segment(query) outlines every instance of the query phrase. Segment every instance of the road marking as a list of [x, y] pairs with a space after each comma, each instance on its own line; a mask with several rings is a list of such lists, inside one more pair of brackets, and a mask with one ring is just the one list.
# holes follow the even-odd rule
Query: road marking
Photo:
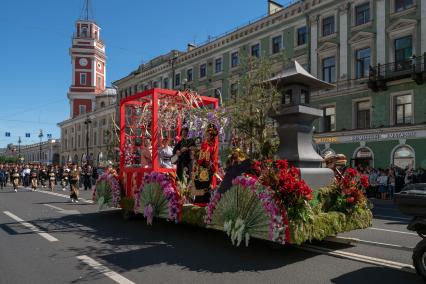
[[43, 204], [43, 205], [54, 209], [59, 211], [59, 213], [69, 215], [75, 215], [82, 214], [77, 210], [67, 210], [53, 205], [47, 204]]
[[415, 269], [411, 264], [407, 264], [373, 257], [352, 253], [340, 250], [334, 250], [316, 246], [310, 245], [301, 245], [300, 248], [308, 251], [340, 257], [367, 263], [391, 268], [408, 272], [415, 273]]
[[373, 227], [369, 227], [368, 229], [373, 230], [389, 232], [402, 234], [418, 236], [418, 234], [416, 233], [406, 232], [402, 231], [392, 230], [380, 228]]
[[104, 266], [95, 260], [91, 258], [86, 255], [80, 255], [82, 256], [77, 256], [77, 260], [78, 259], [90, 266], [96, 270], [97, 270], [112, 280], [120, 284], [134, 284], [136, 283], [132, 281], [115, 272]]
[[410, 221], [413, 219], [409, 218], [397, 217], [385, 215], [377, 215], [373, 214], [373, 217], [384, 218], [386, 218], [398, 220]]
[[4, 211], [3, 213], [21, 224], [42, 237], [51, 242], [55, 242], [59, 240], [49, 234], [44, 232], [35, 226], [25, 221], [12, 213], [8, 211]]
[[399, 250], [407, 251], [411, 252], [415, 249], [412, 247], [407, 247], [399, 245], [394, 244], [384, 243], [366, 240], [361, 240], [363, 239], [349, 237], [335, 236], [330, 236], [332, 237], [327, 237], [325, 240], [327, 241], [341, 243], [350, 245], [355, 244], [360, 244], [369, 245], [387, 248]]
[[[36, 192], [38, 192], [51, 195], [62, 197], [69, 199], [70, 198], [69, 195], [62, 194], [54, 192], [40, 190], [36, 190]], [[88, 200], [83, 198], [80, 198], [78, 199], [86, 203], [92, 204], [95, 203], [91, 200]]]

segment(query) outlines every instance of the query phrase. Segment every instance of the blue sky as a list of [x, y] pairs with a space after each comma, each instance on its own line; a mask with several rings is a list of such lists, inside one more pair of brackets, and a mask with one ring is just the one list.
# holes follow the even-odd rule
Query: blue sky
[[[71, 80], [71, 64], [68, 50], [70, 46], [75, 22], [81, 15], [84, 0], [6, 0], [1, 3], [0, 23], [2, 34], [0, 49], [0, 148], [9, 143], [16, 143], [20, 135], [24, 144], [39, 142], [37, 135], [41, 128], [45, 134], [50, 133], [55, 137], [59, 137], [59, 129], [55, 124], [69, 117], [69, 104], [66, 96]], [[243, 24], [267, 12], [267, 0], [217, 0], [213, 1], [201, 0], [92, 0], [94, 19], [102, 27], [101, 36], [106, 44], [107, 54], [107, 84], [125, 76], [135, 69], [141, 63], [173, 49], [185, 50], [187, 42], [204, 42], [209, 36], [216, 36]], [[5, 132], [11, 132], [11, 138], [5, 137]], [[25, 138], [25, 133], [31, 133], [31, 138]]]

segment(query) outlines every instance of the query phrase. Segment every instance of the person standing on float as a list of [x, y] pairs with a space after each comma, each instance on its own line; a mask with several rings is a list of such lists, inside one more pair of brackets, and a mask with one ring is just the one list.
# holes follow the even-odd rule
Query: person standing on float
[[69, 178], [70, 186], [70, 198], [71, 202], [79, 203], [78, 202], [79, 188], [80, 174], [79, 172], [76, 164], [74, 164], [70, 173], [70, 180]]
[[184, 181], [184, 173], [186, 168], [190, 176], [192, 171], [191, 158], [191, 154], [190, 156], [191, 149], [195, 147], [195, 142], [192, 138], [187, 138], [188, 134], [188, 128], [182, 128], [180, 135], [181, 139], [175, 146], [173, 150], [173, 156], [177, 156], [176, 169], [176, 174], [179, 181]]
[[214, 188], [216, 184], [217, 168], [215, 161], [217, 151], [216, 138], [218, 135], [218, 131], [216, 127], [212, 124], [207, 127], [205, 140], [201, 144], [200, 148], [198, 152], [195, 156], [194, 169], [192, 176], [193, 186], [195, 187], [195, 191], [193, 191], [195, 196], [194, 203], [202, 203], [200, 204], [208, 203], [210, 199], [210, 191]]

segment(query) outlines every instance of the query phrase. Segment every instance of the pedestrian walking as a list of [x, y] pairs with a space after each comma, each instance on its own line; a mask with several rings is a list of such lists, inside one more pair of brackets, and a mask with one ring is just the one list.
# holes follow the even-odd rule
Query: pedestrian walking
[[19, 185], [21, 175], [20, 174], [17, 167], [15, 167], [15, 168], [12, 172], [11, 176], [13, 188], [16, 193]]
[[395, 193], [396, 179], [395, 171], [392, 169], [389, 170], [388, 178], [388, 182], [389, 186], [388, 190], [390, 194], [390, 198], [393, 199], [394, 193]]
[[79, 203], [78, 202], [79, 188], [80, 174], [78, 170], [77, 165], [74, 164], [72, 169], [70, 173], [70, 198], [71, 202]]
[[382, 199], [386, 199], [386, 196], [388, 192], [388, 176], [387, 176], [385, 171], [384, 170], [380, 170], [380, 175], [377, 179], [377, 181], [379, 185], [379, 190], [381, 198]]
[[54, 189], [54, 188], [56, 181], [56, 173], [54, 168], [52, 167], [50, 167], [48, 171], [49, 187], [49, 188], [52, 192]]
[[33, 166], [30, 173], [31, 179], [31, 188], [34, 192], [37, 189], [38, 185], [39, 173], [37, 167], [38, 166]]
[[0, 189], [2, 189], [6, 186], [5, 181], [5, 174], [6, 176], [5, 172], [6, 172], [3, 164], [1, 164], [0, 167]]
[[62, 190], [65, 191], [67, 186], [68, 186], [69, 181], [69, 177], [70, 171], [66, 165], [65, 165], [62, 171], [61, 180]]

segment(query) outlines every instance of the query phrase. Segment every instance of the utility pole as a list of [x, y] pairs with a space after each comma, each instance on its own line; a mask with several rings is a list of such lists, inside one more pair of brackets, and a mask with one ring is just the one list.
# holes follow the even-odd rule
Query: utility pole
[[41, 128], [40, 131], [40, 132], [38, 136], [40, 139], [39, 155], [39, 162], [41, 165], [42, 159], [42, 139], [44, 135], [43, 136], [43, 132]]
[[21, 162], [21, 151], [20, 144], [22, 143], [21, 138], [19, 135], [18, 144], [18, 161], [19, 165]]

